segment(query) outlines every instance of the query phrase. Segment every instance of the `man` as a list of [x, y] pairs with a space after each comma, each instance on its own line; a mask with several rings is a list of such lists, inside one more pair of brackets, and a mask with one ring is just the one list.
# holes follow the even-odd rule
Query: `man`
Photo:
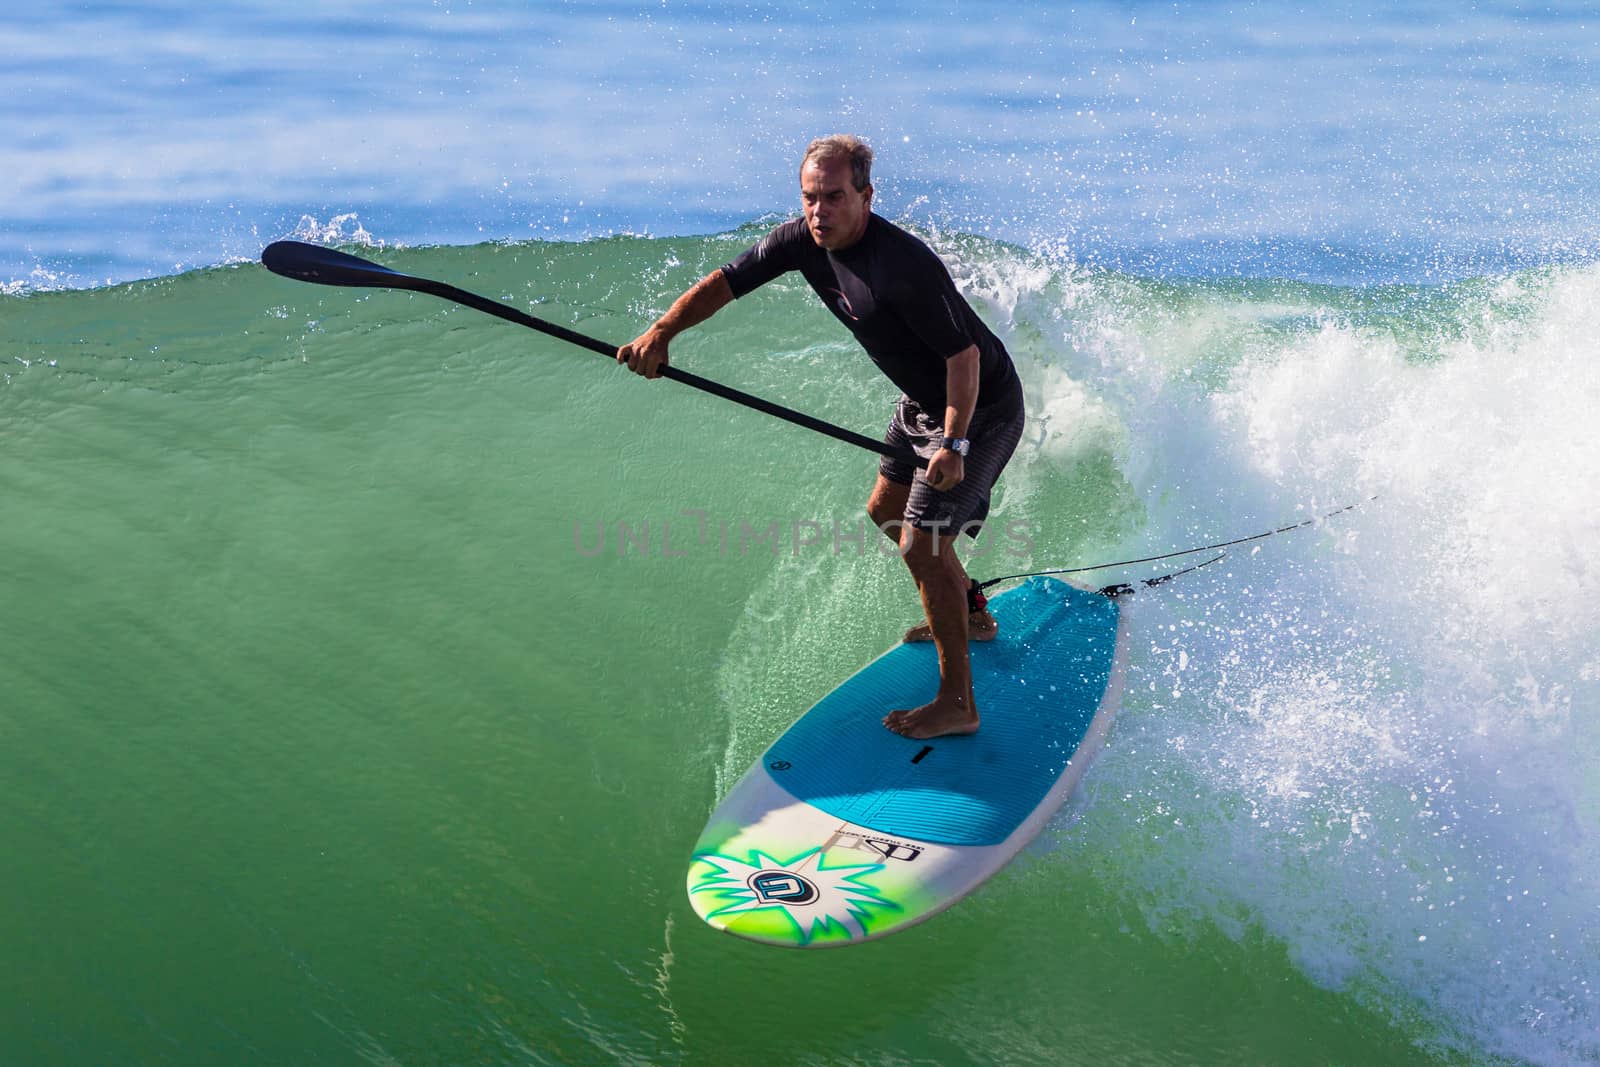
[[672, 337], [712, 316], [729, 302], [788, 271], [799, 270], [832, 313], [854, 334], [872, 360], [903, 391], [885, 441], [909, 448], [928, 462], [924, 471], [903, 460], [883, 458], [867, 507], [871, 519], [897, 544], [918, 586], [927, 622], [907, 632], [906, 641], [933, 639], [938, 653], [940, 684], [935, 700], [919, 708], [892, 711], [883, 719], [887, 729], [915, 739], [976, 732], [980, 723], [971, 681], [968, 640], [992, 640], [997, 626], [954, 551], [959, 533], [975, 536], [988, 510], [990, 489], [1020, 440], [1024, 422], [1022, 389], [1007, 350], [961, 297], [942, 262], [923, 242], [871, 212], [871, 149], [855, 136], [836, 135], [811, 142], [799, 172], [803, 217], [779, 226], [734, 261], [700, 280], [639, 338], [618, 350], [617, 360], [648, 379], [658, 377]]

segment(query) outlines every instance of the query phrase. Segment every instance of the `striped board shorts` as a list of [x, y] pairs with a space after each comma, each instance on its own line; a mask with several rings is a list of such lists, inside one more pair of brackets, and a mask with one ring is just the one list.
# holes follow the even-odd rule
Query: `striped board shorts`
[[[939, 534], [963, 533], [976, 538], [988, 514], [992, 487], [1020, 441], [1025, 422], [1025, 412], [1019, 397], [1015, 404], [1008, 399], [989, 407], [978, 407], [968, 425], [969, 453], [964, 461], [964, 480], [951, 491], [936, 490], [927, 482], [924, 470], [904, 460], [883, 456], [878, 470], [891, 483], [911, 486], [904, 521], [912, 527]], [[908, 397], [901, 396], [884, 439], [891, 446], [908, 447], [926, 461], [936, 454], [944, 434], [943, 413], [930, 414]]]

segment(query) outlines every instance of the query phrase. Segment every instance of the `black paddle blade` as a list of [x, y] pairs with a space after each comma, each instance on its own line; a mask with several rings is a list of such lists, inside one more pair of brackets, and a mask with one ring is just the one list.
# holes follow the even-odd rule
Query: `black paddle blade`
[[272, 272], [292, 279], [327, 285], [355, 287], [409, 288], [416, 279], [356, 256], [304, 242], [285, 240], [271, 243], [262, 251], [261, 262]]

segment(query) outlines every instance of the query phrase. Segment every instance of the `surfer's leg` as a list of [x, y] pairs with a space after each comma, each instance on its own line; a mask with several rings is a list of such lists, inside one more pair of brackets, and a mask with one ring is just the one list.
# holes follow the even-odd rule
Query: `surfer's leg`
[[[998, 633], [998, 624], [986, 608], [980, 608], [975, 611], [969, 611], [968, 628], [968, 641], [987, 642], [994, 640]], [[910, 627], [902, 636], [902, 641], [908, 643], [924, 642], [935, 639], [929, 623], [923, 622]], [[970, 579], [962, 581], [963, 587], [970, 587]]]
[[939, 661], [940, 685], [934, 701], [917, 708], [891, 711], [883, 721], [887, 728], [908, 737], [920, 739], [975, 732], [980, 724], [972, 685], [968, 638], [968, 615], [964, 571], [953, 553], [955, 537], [909, 526], [902, 532], [901, 551], [919, 588]]
[[[907, 502], [911, 491], [911, 484], [899, 484], [880, 472], [867, 504], [867, 512], [873, 524], [898, 546], [900, 542]], [[995, 621], [985, 608], [971, 610], [969, 596], [969, 639], [975, 641], [991, 641], [996, 636], [997, 628]], [[966, 591], [971, 585], [971, 580], [954, 552], [955, 538], [947, 538], [940, 549], [949, 552], [961, 588]], [[929, 641], [933, 639], [931, 627], [924, 621], [911, 628], [905, 633], [903, 640], [909, 642]]]
[[[998, 623], [985, 607], [974, 607], [969, 595], [968, 639], [971, 641], [986, 642], [994, 640], [998, 633]], [[922, 622], [908, 629], [903, 636], [902, 640], [909, 643], [933, 640], [933, 633], [928, 623]], [[960, 571], [958, 579], [963, 590], [972, 590], [973, 582], [957, 559], [956, 566]], [[953, 556], [953, 543], [950, 549]]]
[[892, 480], [880, 471], [867, 504], [867, 512], [873, 524], [898, 546], [900, 540], [901, 530], [911, 486], [909, 478], [904, 484]]

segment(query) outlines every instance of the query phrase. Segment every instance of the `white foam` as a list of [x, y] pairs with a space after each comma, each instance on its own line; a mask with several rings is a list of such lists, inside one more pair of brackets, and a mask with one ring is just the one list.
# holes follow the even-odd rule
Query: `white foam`
[[293, 239], [328, 245], [357, 245], [374, 248], [385, 248], [385, 242], [374, 237], [362, 224], [357, 213], [349, 212], [331, 216], [325, 224], [311, 215], [303, 215], [290, 235]]
[[[1376, 494], [1380, 499], [1316, 528], [1285, 535], [1146, 598], [1119, 737], [1097, 772], [1130, 800], [1123, 813], [1095, 812], [1107, 849], [1156, 836], [1156, 850], [1131, 849], [1131, 882], [1156, 917], [1187, 910], [1226, 929], [1265, 928], [1311, 977], [1401, 1014], [1418, 1012], [1435, 1040], [1559, 1065], [1600, 1059], [1600, 859], [1593, 845], [1600, 822], [1600, 517], [1600, 374], [1593, 357], [1600, 315], [1591, 299], [1600, 271], [1583, 267], [1510, 278], [1484, 299], [1464, 293], [1453, 313], [1423, 323], [1396, 291], [1390, 315], [1365, 313], [1386, 295], [1310, 289], [1263, 298], [1246, 286], [1199, 289], [1105, 277], [1030, 280], [1008, 297], [1006, 331], [1026, 376], [1047, 390], [1043, 406], [1096, 412], [1149, 521], [1116, 547], [1131, 554], [1257, 532]], [[1019, 457], [1024, 469], [1057, 461], [1044, 447]], [[1056, 308], [1036, 306], [1040, 295], [1070, 291]]]
[[70, 275], [50, 270], [42, 265], [36, 264], [25, 278], [15, 278], [5, 282], [0, 282], [0, 296], [24, 296], [36, 292], [46, 292], [64, 289], [74, 288], [76, 279]]

